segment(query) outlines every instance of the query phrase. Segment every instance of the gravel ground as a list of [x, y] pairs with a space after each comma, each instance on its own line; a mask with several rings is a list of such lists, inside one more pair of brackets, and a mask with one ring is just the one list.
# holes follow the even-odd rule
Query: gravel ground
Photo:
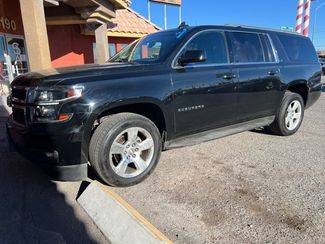
[[[250, 243], [271, 242], [294, 243], [325, 243], [325, 237], [325, 160], [325, 92], [318, 103], [306, 112], [305, 120], [300, 131], [292, 137], [281, 137], [255, 132], [247, 132], [195, 146], [164, 152], [156, 170], [144, 183], [128, 188], [113, 188], [150, 221], [176, 243]], [[35, 166], [9, 150], [6, 139], [4, 123], [8, 114], [0, 103], [0, 243], [106, 243], [107, 241], [101, 233], [75, 201], [81, 183], [63, 183], [53, 182]]]
[[304, 123], [298, 133], [290, 137], [282, 137], [256, 132], [247, 132], [191, 147], [163, 152], [161, 160], [153, 174], [141, 184], [129, 188], [113, 189], [128, 201], [172, 240], [178, 243], [274, 243], [325, 243], [325, 94], [324, 92], [321, 98], [316, 105], [306, 111]]

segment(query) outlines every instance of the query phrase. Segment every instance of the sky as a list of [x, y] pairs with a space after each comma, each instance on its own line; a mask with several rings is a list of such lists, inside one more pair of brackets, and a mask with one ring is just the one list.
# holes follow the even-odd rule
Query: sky
[[[183, 0], [182, 13], [182, 20], [190, 25], [215, 24], [238, 24], [279, 29], [282, 27], [294, 27], [296, 14], [297, 0], [249, 0], [251, 1], [237, 0]], [[314, 44], [317, 49], [325, 49], [325, 0], [317, 0], [312, 3], [311, 17], [310, 38], [314, 38]], [[160, 27], [164, 29], [164, 5], [151, 2], [151, 21]], [[178, 8], [171, 5], [167, 6], [168, 28], [173, 28], [178, 26], [179, 20], [178, 14], [179, 12]], [[148, 18], [148, 13], [147, 0], [132, 0], [132, 9], [144, 16]], [[322, 4], [324, 5], [318, 8], [315, 33], [313, 36], [313, 26], [315, 18], [315, 9]]]

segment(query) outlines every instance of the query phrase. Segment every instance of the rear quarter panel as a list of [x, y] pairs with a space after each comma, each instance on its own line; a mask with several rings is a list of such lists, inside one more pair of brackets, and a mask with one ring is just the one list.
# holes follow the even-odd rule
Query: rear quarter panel
[[[291, 62], [287, 56], [285, 51], [276, 33], [270, 33], [273, 43], [277, 51], [279, 58], [280, 77], [282, 86], [281, 88], [283, 96], [288, 87], [297, 84], [306, 84], [308, 88], [308, 94], [306, 108], [307, 108], [314, 104], [317, 100], [321, 94], [321, 67], [319, 62], [305, 62], [295, 63]], [[304, 38], [303, 36], [298, 38]], [[316, 56], [316, 50], [315, 53]]]

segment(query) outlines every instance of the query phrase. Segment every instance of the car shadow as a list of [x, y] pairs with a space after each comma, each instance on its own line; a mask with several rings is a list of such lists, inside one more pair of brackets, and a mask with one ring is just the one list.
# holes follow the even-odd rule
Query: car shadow
[[262, 128], [258, 128], [251, 130], [251, 132], [258, 133], [260, 134], [274, 136], [279, 136], [276, 134], [267, 127], [260, 127]]
[[[21, 157], [18, 153], [10, 151], [6, 135], [5, 123], [9, 114], [3, 103], [4, 98], [0, 96], [0, 200], [0, 243], [97, 243], [88, 232], [84, 222], [81, 221], [76, 215], [76, 208], [73, 208], [79, 187], [80, 183], [73, 183], [74, 189], [65, 189], [66, 185], [58, 184], [53, 182], [37, 167], [30, 162]], [[68, 187], [71, 187], [69, 182]]]

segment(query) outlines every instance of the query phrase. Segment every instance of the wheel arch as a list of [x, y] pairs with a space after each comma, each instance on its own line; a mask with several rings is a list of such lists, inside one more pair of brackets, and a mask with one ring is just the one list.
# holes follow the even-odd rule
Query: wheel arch
[[97, 114], [96, 120], [99, 120], [104, 117], [114, 114], [124, 112], [128, 112], [138, 114], [148, 118], [153, 122], [154, 122], [157, 127], [161, 133], [167, 131], [166, 124], [166, 113], [159, 102], [150, 99], [148, 100], [132, 100], [120, 102], [117, 102], [101, 109]]
[[118, 101], [105, 105], [99, 106], [93, 110], [85, 124], [84, 129], [82, 143], [82, 152], [84, 156], [88, 158], [89, 146], [90, 141], [94, 130], [99, 124], [101, 119], [110, 115], [123, 112], [128, 112], [138, 114], [143, 116], [149, 119], [156, 125], [160, 132], [162, 136], [162, 140], [164, 141], [167, 135], [167, 132], [172, 128], [168, 128], [171, 123], [170, 121], [166, 121], [167, 117], [167, 113], [159, 100], [151, 99], [140, 99], [142, 100], [134, 99]]
[[287, 85], [286, 90], [289, 91], [299, 94], [303, 98], [304, 102], [305, 107], [306, 106], [308, 101], [309, 88], [308, 83], [306, 80], [297, 80], [292, 82]]

